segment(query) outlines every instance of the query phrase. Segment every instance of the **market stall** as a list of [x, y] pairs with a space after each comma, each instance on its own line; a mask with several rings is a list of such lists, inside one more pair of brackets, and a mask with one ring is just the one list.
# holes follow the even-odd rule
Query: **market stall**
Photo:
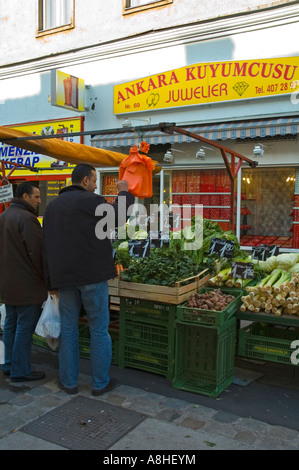
[[[159, 374], [172, 381], [174, 387], [213, 397], [219, 396], [233, 381], [236, 337], [242, 345], [242, 329], [236, 328], [237, 320], [242, 319], [242, 309], [247, 316], [252, 314], [252, 305], [245, 301], [245, 297], [254, 297], [254, 302], [258, 302], [256, 288], [267, 275], [260, 253], [252, 256], [241, 249], [239, 241], [235, 234], [217, 223], [200, 216], [193, 216], [187, 231], [185, 227], [169, 231], [168, 237], [154, 236], [145, 230], [137, 231], [133, 237], [126, 231], [125, 237], [113, 241], [119, 276], [109, 282], [110, 295], [119, 298], [119, 318], [111, 322], [109, 330], [112, 337], [113, 351], [113, 363], [123, 367], [131, 367]], [[256, 166], [254, 162], [218, 144], [212, 143], [221, 152], [230, 182], [230, 204], [232, 228], [234, 217], [235, 180], [243, 161], [247, 161], [252, 168]], [[291, 314], [295, 317], [298, 311], [297, 286], [294, 273], [298, 255], [286, 269], [275, 267], [281, 275], [295, 283], [292, 304], [285, 299], [285, 311], [277, 304], [270, 312], [266, 301], [264, 314], [279, 315], [283, 321]], [[89, 358], [89, 335], [87, 322], [82, 317], [79, 324], [80, 356]], [[69, 161], [95, 161], [95, 156], [90, 153], [79, 153], [79, 148], [72, 146], [63, 147], [71, 152], [65, 157]], [[115, 165], [117, 158], [119, 165], [126, 155], [114, 155], [97, 154], [97, 164]], [[54, 139], [45, 151], [54, 155], [61, 147]], [[160, 125], [162, 132], [185, 132], [173, 125]], [[263, 261], [271, 257], [271, 247], [264, 248]], [[261, 335], [266, 333], [256, 328], [248, 332]], [[24, 142], [18, 145], [28, 145], [29, 137], [23, 135]], [[186, 249], [187, 243], [196, 243], [191, 250]], [[291, 339], [298, 338], [296, 329]], [[249, 354], [240, 349], [242, 356]], [[267, 329], [268, 336], [275, 333]], [[198, 140], [206, 140], [195, 135]]]

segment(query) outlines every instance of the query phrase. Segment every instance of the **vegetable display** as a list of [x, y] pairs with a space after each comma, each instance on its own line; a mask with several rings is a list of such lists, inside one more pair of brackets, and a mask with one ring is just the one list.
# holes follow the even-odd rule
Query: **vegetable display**
[[[232, 259], [247, 260], [247, 255], [241, 249], [236, 235], [231, 232], [225, 232], [218, 223], [205, 219], [201, 219], [199, 224], [195, 216], [191, 219], [191, 227], [185, 228], [179, 232], [169, 232], [169, 246], [163, 246], [160, 248], [151, 248], [149, 256], [145, 257], [137, 257], [129, 254], [128, 245], [128, 239], [114, 242], [115, 256], [116, 264], [121, 265], [122, 270], [119, 272], [122, 280], [132, 282], [173, 286], [175, 282], [184, 280], [189, 277], [197, 275], [207, 267], [212, 275], [226, 266], [230, 266], [230, 262], [227, 258], [220, 259], [217, 253], [209, 254], [212, 237], [235, 241]], [[143, 230], [136, 233], [134, 238], [143, 239], [149, 235]], [[189, 243], [194, 243], [193, 249], [186, 249]]]
[[198, 293], [192, 294], [188, 300], [188, 307], [199, 308], [199, 309], [215, 311], [223, 311], [234, 299], [235, 301], [235, 296], [228, 294], [223, 293], [220, 289], [215, 289], [202, 293]]
[[241, 311], [263, 312], [277, 316], [281, 316], [283, 314], [299, 316], [299, 276], [298, 261], [299, 255], [293, 254], [282, 254], [272, 258], [277, 258], [271, 260], [271, 265], [276, 266], [270, 273], [265, 276], [254, 286], [247, 286], [246, 291], [247, 295], [241, 296], [242, 304], [240, 308]]

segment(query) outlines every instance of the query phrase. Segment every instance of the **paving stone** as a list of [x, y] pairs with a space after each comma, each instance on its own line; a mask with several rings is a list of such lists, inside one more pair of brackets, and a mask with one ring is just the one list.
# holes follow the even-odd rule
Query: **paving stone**
[[180, 410], [189, 406], [189, 403], [183, 400], [178, 399], [174, 398], [170, 398], [166, 400], [165, 405], [166, 406], [171, 408], [180, 409]]
[[111, 403], [117, 405], [123, 405], [126, 399], [126, 398], [120, 395], [116, 394], [109, 394], [107, 397], [106, 401], [109, 403]]
[[27, 394], [18, 395], [14, 396], [14, 398], [9, 401], [11, 402], [9, 402], [11, 405], [24, 406], [30, 403], [34, 400], [34, 397]]
[[13, 391], [6, 389], [0, 389], [0, 407], [3, 403], [4, 404], [13, 398], [14, 398], [15, 394]]
[[233, 423], [239, 420], [239, 417], [231, 413], [230, 413], [223, 411], [218, 411], [214, 416], [215, 421], [223, 423]]
[[189, 417], [187, 417], [183, 419], [180, 424], [183, 426], [196, 430], [197, 429], [199, 429], [205, 426], [206, 422], [205, 421], [201, 421], [197, 419]]
[[28, 390], [28, 394], [35, 396], [44, 396], [46, 394], [51, 393], [51, 390], [47, 387], [43, 386], [39, 386], [34, 388], [29, 391]]
[[181, 415], [177, 412], [175, 410], [171, 410], [167, 409], [162, 411], [154, 417], [156, 417], [156, 419], [159, 419], [170, 422], [174, 421], [180, 417]]
[[256, 443], [257, 438], [256, 434], [250, 431], [239, 431], [235, 434], [234, 438], [237, 442], [238, 441], [248, 444], [253, 445]]
[[298, 432], [295, 430], [279, 426], [272, 426], [269, 431], [273, 436], [284, 440], [290, 440], [297, 439], [298, 437]]

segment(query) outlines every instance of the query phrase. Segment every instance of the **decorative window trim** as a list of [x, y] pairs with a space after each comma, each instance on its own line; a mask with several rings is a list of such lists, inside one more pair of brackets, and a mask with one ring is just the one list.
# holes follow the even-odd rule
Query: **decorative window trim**
[[123, 0], [123, 15], [131, 14], [149, 9], [156, 8], [167, 5], [173, 3], [173, 0], [155, 0], [149, 1], [149, 3], [145, 5], [142, 5], [134, 7], [130, 7], [130, 0]]
[[47, 29], [42, 29], [43, 23], [43, 13], [42, 6], [43, 0], [37, 0], [37, 9], [38, 13], [37, 18], [37, 29], [36, 38], [41, 37], [47, 35], [54, 34], [68, 30], [73, 29], [74, 29], [75, 25], [75, 0], [72, 0], [72, 13], [70, 23], [56, 27], [51, 28]]

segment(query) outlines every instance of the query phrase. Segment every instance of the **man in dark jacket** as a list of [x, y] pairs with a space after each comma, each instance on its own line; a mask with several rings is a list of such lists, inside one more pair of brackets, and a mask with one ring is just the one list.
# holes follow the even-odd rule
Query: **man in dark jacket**
[[[44, 216], [43, 225], [45, 274], [49, 290], [58, 290], [61, 321], [61, 329], [59, 351], [59, 365], [60, 387], [71, 395], [78, 392], [77, 384], [79, 369], [78, 323], [79, 315], [82, 303], [87, 314], [90, 333], [90, 355], [92, 374], [92, 394], [100, 395], [114, 386], [115, 382], [109, 375], [112, 353], [111, 339], [108, 331], [109, 321], [109, 305], [108, 280], [116, 276], [111, 239], [100, 231], [97, 226], [103, 218], [99, 215], [105, 208], [110, 215], [108, 226], [112, 220], [116, 227], [126, 222], [129, 208], [134, 202], [134, 198], [128, 191], [128, 182], [118, 181], [118, 200], [113, 204], [108, 204], [103, 196], [95, 194], [97, 176], [94, 168], [87, 164], [78, 164], [72, 172], [72, 185], [61, 190], [59, 196], [47, 206]], [[122, 223], [118, 224], [118, 217], [122, 218]]]
[[16, 197], [12, 199], [9, 207], [0, 217], [0, 295], [6, 309], [6, 317], [4, 327], [3, 338], [5, 349], [5, 363], [1, 366], [5, 375], [10, 375], [13, 381], [41, 380], [44, 376], [43, 372], [33, 372], [30, 363], [30, 358], [32, 342], [32, 336], [39, 318], [41, 305], [48, 297], [43, 275], [42, 244], [42, 230], [36, 216], [36, 211], [40, 202], [40, 192], [38, 188], [26, 182], [17, 186]]

